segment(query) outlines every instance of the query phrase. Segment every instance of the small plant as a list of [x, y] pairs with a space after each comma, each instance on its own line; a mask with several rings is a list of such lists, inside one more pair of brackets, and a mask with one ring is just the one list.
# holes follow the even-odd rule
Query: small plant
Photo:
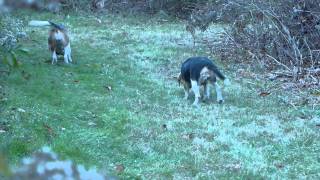
[[6, 65], [10, 68], [17, 68], [21, 66], [22, 64], [20, 60], [18, 59], [18, 55], [16, 54], [23, 53], [28, 53], [28, 50], [21, 47], [17, 47], [8, 51], [1, 52], [3, 50], [0, 50], [0, 52], [4, 55], [3, 56], [2, 62], [5, 66]]

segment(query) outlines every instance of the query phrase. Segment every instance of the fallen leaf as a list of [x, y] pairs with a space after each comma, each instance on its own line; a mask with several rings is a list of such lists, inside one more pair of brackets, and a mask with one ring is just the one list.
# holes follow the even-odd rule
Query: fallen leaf
[[88, 125], [91, 126], [95, 126], [97, 124], [93, 122], [89, 122]]
[[1, 129], [0, 132], [1, 133], [5, 133], [6, 131]]
[[29, 53], [31, 51], [29, 49], [25, 48], [19, 48], [18, 50], [23, 53]]
[[284, 164], [282, 164], [278, 163], [280, 164], [275, 164], [275, 166], [279, 169], [280, 169], [284, 168]]
[[302, 114], [298, 116], [300, 117], [298, 118], [305, 119], [311, 118], [309, 116], [305, 114]]
[[195, 137], [194, 133], [187, 133], [189, 134], [185, 134], [181, 137], [184, 139], [190, 140], [194, 138]]
[[120, 173], [124, 171], [125, 167], [121, 164], [117, 165], [116, 165], [115, 169], [117, 173]]
[[54, 136], [56, 134], [54, 133], [52, 128], [46, 124], [43, 124], [43, 126], [51, 136]]
[[29, 80], [31, 76], [32, 75], [24, 71], [23, 71], [21, 72], [23, 77], [25, 80]]
[[191, 134], [188, 134], [189, 139], [193, 139], [195, 135], [193, 133], [189, 133]]
[[227, 168], [232, 170], [236, 170], [237, 171], [241, 169], [241, 164], [237, 163], [233, 164], [231, 164], [224, 166]]
[[19, 112], [25, 113], [27, 111], [23, 110], [25, 109], [19, 108], [16, 110]]
[[104, 86], [104, 89], [105, 87], [108, 91], [112, 91], [112, 87], [110, 86], [106, 86], [108, 85]]
[[126, 36], [124, 37], [128, 36], [128, 33], [127, 32], [122, 32], [122, 36]]
[[270, 92], [262, 92], [258, 95], [262, 97], [263, 97], [267, 96], [271, 94]]
[[8, 98], [7, 98], [0, 98], [0, 103], [1, 101], [4, 102], [8, 100]]
[[320, 96], [320, 91], [317, 91], [310, 94], [314, 95], [312, 96]]
[[74, 80], [75, 83], [79, 83], [81, 81], [77, 80]]
[[73, 73], [71, 72], [66, 72], [65, 75], [69, 77], [73, 76]]
[[94, 19], [100, 24], [103, 22], [98, 18]]

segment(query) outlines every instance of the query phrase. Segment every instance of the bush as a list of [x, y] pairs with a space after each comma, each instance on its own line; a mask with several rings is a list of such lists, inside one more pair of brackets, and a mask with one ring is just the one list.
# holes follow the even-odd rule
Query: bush
[[227, 0], [223, 1], [217, 1], [213, 2], [208, 6], [194, 10], [188, 23], [193, 29], [197, 28], [205, 30], [211, 22], [226, 22], [232, 25], [226, 32], [223, 44], [216, 45], [215, 52], [222, 57], [233, 57], [236, 59], [248, 60], [253, 63], [258, 63], [270, 70], [280, 69], [283, 71], [277, 75], [289, 77], [295, 80], [303, 79], [310, 83], [319, 83], [320, 69], [320, 25], [319, 2], [310, 0], [271, 0], [267, 1], [253, 0]]

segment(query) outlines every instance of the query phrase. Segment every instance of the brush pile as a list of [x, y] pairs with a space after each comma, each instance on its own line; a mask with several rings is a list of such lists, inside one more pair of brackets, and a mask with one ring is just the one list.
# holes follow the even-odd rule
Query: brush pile
[[220, 55], [222, 60], [227, 59], [232, 59], [240, 63], [248, 63], [257, 64], [268, 72], [270, 80], [279, 79], [283, 81], [297, 82], [300, 87], [319, 87], [320, 71], [320, 1], [306, 0], [284, 0], [280, 1], [276, 0], [263, 1], [257, 0], [250, 1], [246, 0], [225, 0], [216, 2], [209, 4], [204, 4], [195, 8], [192, 14], [187, 27], [192, 30], [198, 28], [204, 31], [211, 22], [226, 22], [232, 25], [230, 28], [226, 29], [223, 42], [214, 46], [213, 49], [216, 54]]

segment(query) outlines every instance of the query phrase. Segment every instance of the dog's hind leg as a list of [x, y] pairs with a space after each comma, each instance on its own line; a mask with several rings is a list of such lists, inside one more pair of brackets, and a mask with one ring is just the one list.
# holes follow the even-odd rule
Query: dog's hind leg
[[198, 107], [198, 104], [200, 96], [200, 88], [197, 81], [191, 80], [191, 84], [192, 90], [193, 91], [195, 95], [195, 99], [193, 103], [194, 106]]
[[215, 82], [214, 86], [215, 84], [215, 88], [217, 95], [217, 102], [219, 103], [223, 103], [224, 101], [222, 95], [221, 87], [219, 86], [217, 82]]
[[53, 65], [56, 61], [57, 63], [57, 55], [55, 49], [52, 53], [52, 63]]

